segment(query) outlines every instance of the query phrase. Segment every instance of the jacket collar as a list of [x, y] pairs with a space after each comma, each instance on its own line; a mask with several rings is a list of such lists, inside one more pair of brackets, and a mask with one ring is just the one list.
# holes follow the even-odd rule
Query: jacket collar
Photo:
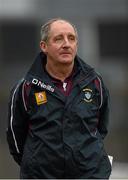
[[26, 75], [26, 77], [31, 76], [37, 78], [42, 79], [44, 75], [45, 67], [44, 69], [46, 62], [46, 55], [42, 52], [40, 52], [35, 59], [35, 61], [34, 61]]
[[95, 79], [97, 75], [94, 69], [95, 68], [93, 68], [82, 60], [79, 56], [76, 56], [76, 60], [78, 68], [80, 69], [80, 73], [76, 81], [77, 81], [76, 84], [80, 84], [78, 85], [82, 88], [87, 85], [94, 79]]
[[[91, 67], [86, 63], [77, 55], [76, 54], [75, 61], [75, 72], [74, 77], [76, 77], [75, 79], [76, 83], [78, 83], [81, 87], [88, 83], [97, 76], [96, 75], [96, 74], [93, 68]], [[40, 52], [33, 63], [31, 67], [27, 73], [26, 75], [26, 79], [36, 78], [44, 82], [48, 82], [48, 80], [50, 84], [50, 78], [49, 78], [47, 73], [45, 71], [46, 59], [46, 55], [42, 52]], [[78, 76], [76, 75], [79, 74]]]

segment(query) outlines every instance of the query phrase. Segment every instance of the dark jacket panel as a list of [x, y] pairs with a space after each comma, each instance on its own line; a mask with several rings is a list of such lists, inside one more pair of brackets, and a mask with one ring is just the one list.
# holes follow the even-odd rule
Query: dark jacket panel
[[9, 144], [10, 152], [13, 156], [15, 160], [21, 167], [21, 178], [27, 179], [31, 178], [99, 178], [104, 179], [109, 178], [111, 171], [111, 166], [106, 152], [104, 148], [103, 140], [107, 133], [108, 129], [109, 99], [108, 91], [105, 86], [100, 76], [90, 66], [84, 63], [77, 55], [75, 59], [75, 72], [73, 76], [73, 87], [69, 96], [64, 96], [51, 80], [45, 70], [46, 58], [44, 54], [40, 53], [30, 69], [22, 81], [19, 82], [16, 87], [13, 88], [10, 99], [9, 108], [9, 121], [8, 123], [7, 138]]

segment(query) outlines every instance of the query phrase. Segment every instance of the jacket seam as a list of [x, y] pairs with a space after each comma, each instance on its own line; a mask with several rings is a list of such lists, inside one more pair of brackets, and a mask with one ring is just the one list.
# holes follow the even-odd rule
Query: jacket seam
[[102, 106], [103, 102], [103, 94], [102, 83], [99, 77], [97, 77], [98, 81], [99, 81], [99, 85], [100, 95], [100, 101], [99, 110]]
[[22, 86], [22, 96], [24, 108], [27, 113], [27, 105], [26, 104], [24, 95], [25, 87], [26, 80], [25, 80]]
[[11, 105], [11, 114], [10, 125], [13, 137], [14, 143], [17, 153], [20, 153], [18, 146], [18, 144], [16, 138], [16, 137], [13, 126], [13, 121], [14, 117], [13, 112], [14, 101], [17, 89], [18, 89], [19, 85], [20, 84], [18, 84], [15, 89], [12, 96]]

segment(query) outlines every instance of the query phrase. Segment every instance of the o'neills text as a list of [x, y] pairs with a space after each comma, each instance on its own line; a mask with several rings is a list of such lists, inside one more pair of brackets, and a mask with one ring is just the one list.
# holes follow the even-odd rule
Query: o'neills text
[[53, 89], [51, 85], [47, 85], [39, 80], [34, 78], [32, 80], [32, 84], [34, 84], [40, 87], [50, 91], [53, 92], [54, 92], [54, 87]]

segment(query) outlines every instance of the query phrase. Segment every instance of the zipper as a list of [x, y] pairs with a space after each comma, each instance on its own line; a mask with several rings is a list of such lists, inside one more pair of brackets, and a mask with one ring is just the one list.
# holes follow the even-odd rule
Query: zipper
[[68, 83], [63, 82], [63, 88], [65, 92], [67, 89], [66, 90], [67, 84]]

